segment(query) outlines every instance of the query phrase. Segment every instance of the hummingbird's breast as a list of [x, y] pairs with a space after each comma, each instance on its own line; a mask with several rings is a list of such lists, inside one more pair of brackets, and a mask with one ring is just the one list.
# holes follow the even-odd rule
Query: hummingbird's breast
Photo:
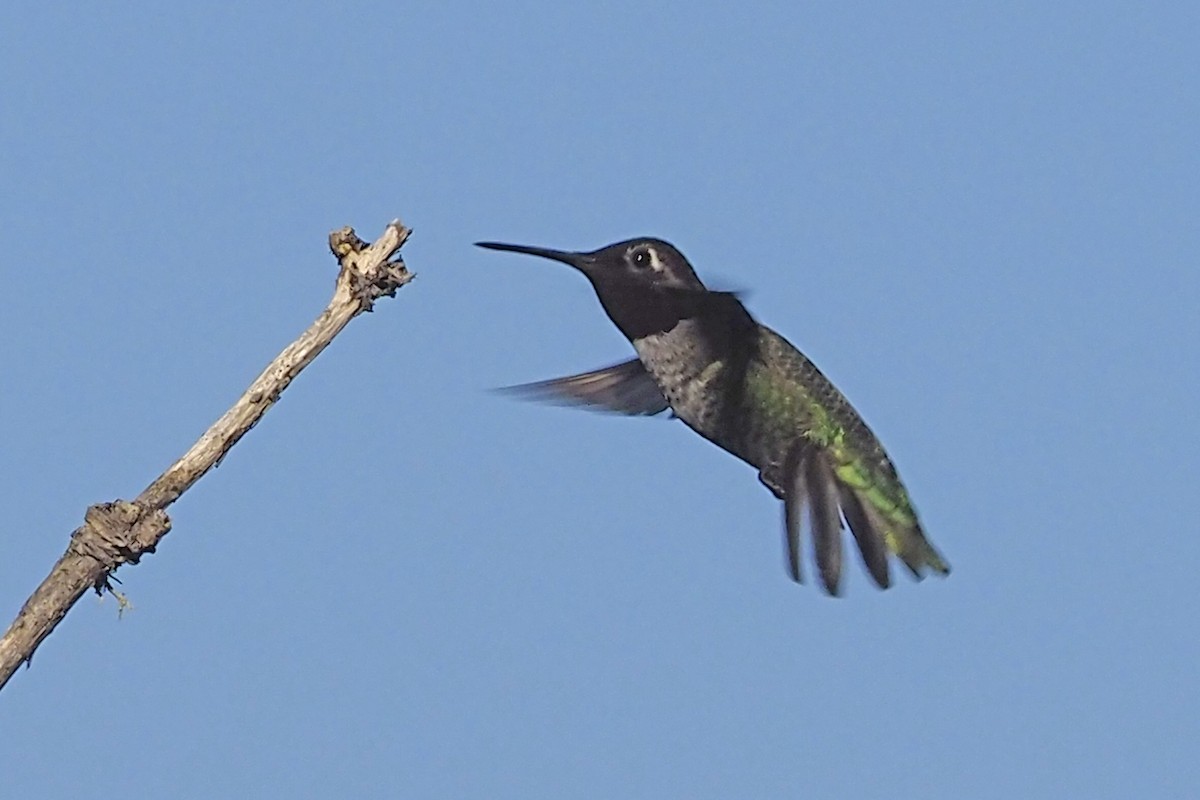
[[745, 391], [747, 375], [754, 367], [754, 359], [745, 342], [724, 336], [714, 336], [705, 319], [684, 319], [669, 331], [655, 333], [634, 341], [635, 350], [647, 371], [655, 380], [676, 416], [698, 433], [729, 452], [760, 469], [774, 458], [769, 439], [761, 429], [763, 421], [750, 405]]
[[633, 341], [633, 345], [641, 361], [660, 388], [677, 416], [689, 424], [698, 423], [712, 402], [709, 393], [714, 390], [712, 364], [720, 360], [720, 354], [700, 332], [699, 321], [684, 319], [669, 331], [654, 333]]

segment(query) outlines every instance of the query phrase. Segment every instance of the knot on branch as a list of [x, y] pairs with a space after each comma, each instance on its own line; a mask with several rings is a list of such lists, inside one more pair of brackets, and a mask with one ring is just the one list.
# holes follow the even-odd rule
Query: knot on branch
[[379, 240], [372, 244], [365, 243], [349, 226], [333, 232], [329, 236], [330, 249], [338, 259], [341, 269], [337, 284], [358, 301], [361, 311], [371, 311], [376, 298], [394, 296], [397, 290], [415, 277], [407, 268], [398, 252], [412, 232], [398, 220], [393, 220]]
[[124, 563], [137, 563], [143, 554], [154, 552], [157, 542], [170, 530], [171, 524], [166, 512], [135, 502], [119, 500], [114, 502], [92, 505], [85, 514], [85, 524], [73, 533], [69, 549], [94, 559], [104, 568], [103, 581], [107, 581], [107, 575]]

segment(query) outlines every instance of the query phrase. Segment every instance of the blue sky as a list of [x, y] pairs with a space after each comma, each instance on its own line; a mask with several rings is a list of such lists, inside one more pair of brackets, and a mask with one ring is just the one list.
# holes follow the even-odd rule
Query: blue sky
[[[864, 4], [769, 4], [736, 13], [723, 5], [363, 4], [182, 8], [139, 4], [7, 6], [0, 14], [0, 216], [6, 232], [0, 334], [3, 543], [0, 601], [7, 622], [64, 548], [88, 504], [134, 495], [175, 459], [326, 303], [336, 274], [324, 237], [346, 223], [371, 239], [396, 215], [416, 230], [404, 254], [419, 279], [348, 328], [224, 462], [171, 509], [174, 527], [157, 554], [118, 574], [135, 608], [119, 620], [114, 601], [85, 597], [0, 697], [0, 772], [12, 797], [67, 798], [98, 786], [118, 797], [1077, 797], [1186, 796], [1197, 786], [1200, 639], [1196, 625], [1200, 257], [1200, 11], [1190, 3]], [[953, 575], [876, 592], [856, 563], [840, 601], [786, 580], [777, 504], [746, 466], [667, 419], [626, 419], [514, 402], [487, 389], [599, 367], [631, 353], [580, 276], [558, 265], [473, 249], [480, 238], [585, 250], [638, 234], [673, 240], [709, 282], [747, 291], [750, 310], [799, 346], [848, 394], [886, 443]]]

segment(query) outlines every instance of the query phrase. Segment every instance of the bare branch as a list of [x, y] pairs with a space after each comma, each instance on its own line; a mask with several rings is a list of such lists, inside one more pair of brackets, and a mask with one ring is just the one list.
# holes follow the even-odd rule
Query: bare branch
[[291, 382], [357, 314], [371, 310], [376, 299], [391, 296], [414, 277], [397, 253], [412, 232], [397, 220], [389, 224], [378, 241], [368, 246], [349, 227], [330, 233], [329, 244], [341, 267], [330, 304], [299, 338], [280, 353], [252, 383], [236, 403], [181, 457], [131, 502], [120, 500], [89, 507], [84, 524], [73, 533], [67, 550], [23, 607], [0, 641], [0, 689], [4, 686], [22, 662], [29, 664], [34, 651], [90, 586], [100, 593], [113, 590], [108, 578], [122, 564], [137, 563], [143, 554], [152, 553], [172, 526], [164, 510], [216, 464], [256, 424]]

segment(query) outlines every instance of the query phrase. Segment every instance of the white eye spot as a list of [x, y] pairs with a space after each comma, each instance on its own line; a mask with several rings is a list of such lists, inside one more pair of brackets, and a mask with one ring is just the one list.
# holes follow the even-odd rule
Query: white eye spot
[[657, 250], [651, 247], [652, 248], [648, 248], [651, 261], [651, 267], [654, 271], [658, 272], [663, 270], [663, 264], [660, 259]]
[[647, 269], [657, 272], [663, 271], [663, 264], [658, 254], [656, 249], [650, 246], [645, 246], [635, 250], [632, 254], [632, 262], [634, 266], [640, 269]]

